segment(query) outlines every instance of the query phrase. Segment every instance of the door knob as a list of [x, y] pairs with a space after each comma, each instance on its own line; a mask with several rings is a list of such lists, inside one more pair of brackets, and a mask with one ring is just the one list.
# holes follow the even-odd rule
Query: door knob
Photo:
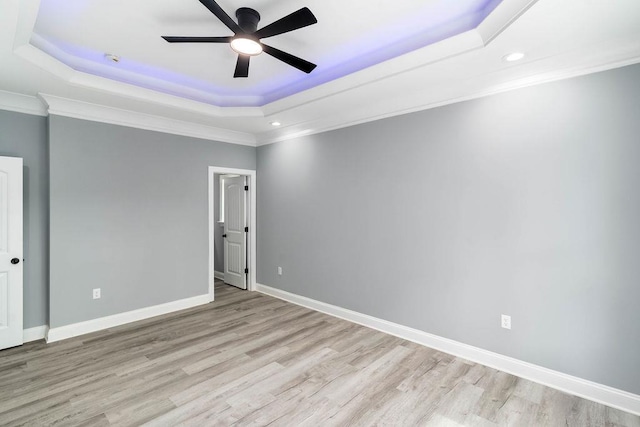
[[227, 237], [227, 234], [223, 234], [222, 237], [225, 238]]
[[12, 260], [11, 258], [11, 263], [13, 264], [17, 264], [21, 261], [17, 258], [13, 258]]

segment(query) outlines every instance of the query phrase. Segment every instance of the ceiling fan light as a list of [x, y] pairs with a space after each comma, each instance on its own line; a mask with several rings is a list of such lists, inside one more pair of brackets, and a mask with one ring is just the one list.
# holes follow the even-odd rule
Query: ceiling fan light
[[252, 56], [259, 55], [263, 51], [262, 47], [260, 43], [254, 39], [245, 36], [241, 36], [233, 39], [230, 43], [232, 49], [239, 54], [247, 55]]

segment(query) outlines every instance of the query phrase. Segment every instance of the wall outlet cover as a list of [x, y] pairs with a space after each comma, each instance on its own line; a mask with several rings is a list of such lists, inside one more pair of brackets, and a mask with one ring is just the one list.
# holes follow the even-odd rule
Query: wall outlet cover
[[501, 318], [501, 324], [502, 328], [509, 329], [511, 329], [511, 316], [506, 315], [502, 315]]
[[95, 288], [97, 289], [93, 289], [93, 299], [100, 299], [101, 297], [101, 289], [99, 288]]

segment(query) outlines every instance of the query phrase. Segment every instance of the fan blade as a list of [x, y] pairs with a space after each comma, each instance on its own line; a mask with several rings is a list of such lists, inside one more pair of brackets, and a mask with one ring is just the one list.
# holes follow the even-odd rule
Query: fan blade
[[242, 29], [239, 26], [214, 0], [198, 0], [206, 7], [225, 25], [232, 31], [235, 33], [233, 34], [243, 33]]
[[246, 55], [238, 55], [238, 58], [234, 74], [234, 78], [242, 77], [244, 78], [248, 77], [249, 65], [250, 60], [250, 56]]
[[311, 63], [305, 60], [285, 52], [262, 43], [263, 49], [264, 52], [306, 73], [310, 73], [314, 69], [316, 68], [316, 64]]
[[304, 7], [262, 28], [254, 33], [254, 36], [258, 38], [258, 39], [270, 37], [281, 34], [301, 28], [317, 23], [317, 19], [308, 8]]
[[216, 37], [201, 37], [179, 36], [162, 36], [162, 38], [171, 43], [229, 43], [234, 36]]

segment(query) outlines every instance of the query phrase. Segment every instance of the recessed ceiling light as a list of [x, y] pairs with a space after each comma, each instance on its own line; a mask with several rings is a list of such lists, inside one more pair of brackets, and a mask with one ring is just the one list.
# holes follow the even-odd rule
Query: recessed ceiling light
[[276, 121], [272, 121], [274, 122], [271, 122], [271, 125], [275, 127], [280, 126], [281, 126], [281, 122]]
[[259, 54], [263, 52], [262, 46], [257, 40], [250, 38], [246, 36], [241, 36], [233, 39], [230, 43], [232, 49], [239, 54], [254, 56]]
[[113, 61], [111, 62], [117, 63], [120, 61], [120, 57], [116, 55], [112, 54], [105, 54], [105, 58], [108, 60]]
[[524, 58], [525, 54], [521, 52], [514, 52], [504, 56], [502, 59], [507, 62], [514, 62], [520, 60]]

